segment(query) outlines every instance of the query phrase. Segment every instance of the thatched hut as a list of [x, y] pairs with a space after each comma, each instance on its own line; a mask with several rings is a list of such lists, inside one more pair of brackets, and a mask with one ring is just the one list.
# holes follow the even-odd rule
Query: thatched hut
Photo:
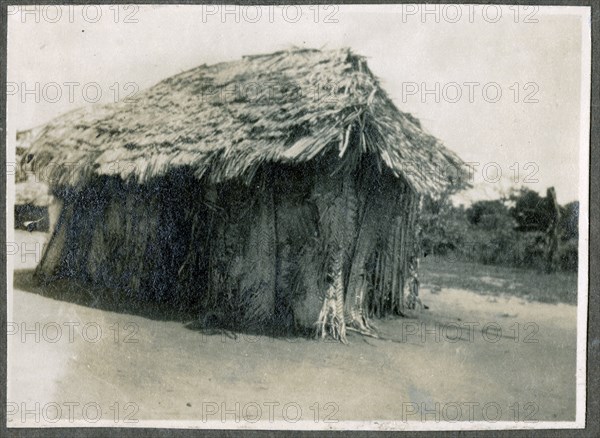
[[424, 132], [417, 120], [395, 108], [362, 57], [346, 49], [330, 51], [294, 50], [243, 58], [239, 61], [199, 67], [169, 78], [140, 94], [131, 101], [73, 111], [49, 123], [31, 146], [36, 167], [46, 168], [53, 194], [62, 201], [62, 212], [36, 274], [46, 280], [67, 276], [122, 291], [122, 299], [163, 301], [176, 306], [196, 306], [203, 312], [219, 310], [243, 325], [318, 326], [318, 330], [344, 340], [346, 327], [368, 332], [368, 317], [403, 312], [405, 287], [415, 257], [418, 208], [421, 196], [435, 196], [464, 177], [462, 161], [432, 136]]

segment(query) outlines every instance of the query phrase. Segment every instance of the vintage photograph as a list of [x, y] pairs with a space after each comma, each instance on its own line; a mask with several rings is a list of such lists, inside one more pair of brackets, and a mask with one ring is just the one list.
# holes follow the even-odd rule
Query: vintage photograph
[[585, 428], [588, 275], [590, 79], [590, 7], [466, 5], [112, 5], [8, 5], [7, 82], [7, 428], [79, 427], [310, 430], [436, 430]]

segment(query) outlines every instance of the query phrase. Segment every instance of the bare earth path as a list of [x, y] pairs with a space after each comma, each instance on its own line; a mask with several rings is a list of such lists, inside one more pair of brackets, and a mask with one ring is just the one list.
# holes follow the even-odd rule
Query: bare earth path
[[[33, 423], [52, 425], [51, 420], [83, 419], [91, 425], [96, 418], [113, 421], [113, 425], [129, 425], [127, 420], [194, 420], [202, 422], [227, 420], [241, 426], [257, 421], [316, 421], [326, 428], [329, 421], [376, 420], [453, 420], [499, 420], [571, 421], [575, 420], [576, 306], [527, 302], [511, 296], [486, 296], [463, 290], [422, 291], [422, 299], [430, 308], [405, 318], [375, 321], [385, 340], [350, 336], [350, 346], [304, 338], [284, 339], [228, 333], [208, 333], [187, 328], [183, 322], [158, 320], [92, 308], [45, 297], [31, 291], [15, 289], [12, 299], [13, 313], [9, 317], [9, 360], [8, 375], [9, 426], [18, 427]], [[35, 411], [35, 402], [40, 402], [39, 413], [23, 414], [23, 408]], [[23, 338], [23, 328], [33, 331]]]

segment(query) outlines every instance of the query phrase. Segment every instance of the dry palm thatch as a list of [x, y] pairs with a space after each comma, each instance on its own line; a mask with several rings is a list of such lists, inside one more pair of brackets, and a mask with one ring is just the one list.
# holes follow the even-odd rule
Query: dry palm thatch
[[[248, 56], [239, 61], [199, 67], [172, 77], [137, 95], [133, 101], [85, 108], [71, 112], [52, 121], [40, 130], [31, 147], [37, 165], [45, 168], [51, 164], [50, 179], [55, 187], [83, 187], [95, 175], [118, 175], [123, 179], [144, 183], [177, 167], [189, 166], [198, 179], [208, 174], [213, 183], [241, 177], [250, 182], [258, 167], [268, 162], [297, 163], [308, 161], [333, 149], [342, 157], [351, 148], [358, 147], [363, 152], [375, 152], [396, 177], [403, 176], [417, 192], [429, 194], [438, 192], [447, 185], [449, 177], [461, 177], [462, 161], [432, 136], [424, 132], [414, 118], [398, 110], [382, 89], [363, 58], [346, 49], [323, 51], [306, 49], [276, 52], [268, 55]], [[351, 134], [360, 137], [359, 143], [350, 141]]]
[[419, 197], [439, 195], [448, 185], [465, 182], [466, 173], [461, 160], [433, 137], [424, 132], [417, 120], [395, 108], [361, 57], [344, 48], [336, 51], [292, 50], [194, 69], [165, 80], [139, 95], [135, 101], [78, 110], [54, 120], [42, 129], [30, 147], [36, 165], [52, 169], [48, 173], [53, 191], [65, 202], [62, 216], [38, 271], [46, 276], [69, 275], [118, 288], [128, 297], [173, 302], [184, 308], [193, 300], [201, 309], [235, 313], [246, 325], [279, 324], [290, 319], [317, 324], [317, 333], [346, 341], [346, 328], [374, 336], [369, 317], [402, 312], [407, 274], [418, 247], [415, 235]]

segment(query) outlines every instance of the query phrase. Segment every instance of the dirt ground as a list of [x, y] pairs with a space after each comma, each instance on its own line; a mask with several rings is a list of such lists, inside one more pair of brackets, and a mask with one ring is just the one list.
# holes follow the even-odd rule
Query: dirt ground
[[[382, 340], [349, 334], [349, 345], [304, 338], [275, 339], [270, 337], [194, 329], [194, 321], [162, 320], [100, 309], [51, 298], [21, 280], [9, 299], [8, 382], [8, 426], [57, 425], [82, 419], [89, 425], [135, 425], [134, 420], [192, 420], [206, 428], [215, 422], [240, 427], [247, 425], [306, 422], [324, 428], [337, 421], [437, 421], [441, 420], [530, 422], [575, 420], [576, 358], [576, 306], [542, 303], [508, 295], [492, 296], [459, 289], [422, 289], [422, 302], [430, 307], [403, 318], [376, 321]], [[36, 261], [14, 255], [16, 275], [26, 276]], [[17, 240], [43, 243], [46, 236], [40, 233], [17, 233]]]

